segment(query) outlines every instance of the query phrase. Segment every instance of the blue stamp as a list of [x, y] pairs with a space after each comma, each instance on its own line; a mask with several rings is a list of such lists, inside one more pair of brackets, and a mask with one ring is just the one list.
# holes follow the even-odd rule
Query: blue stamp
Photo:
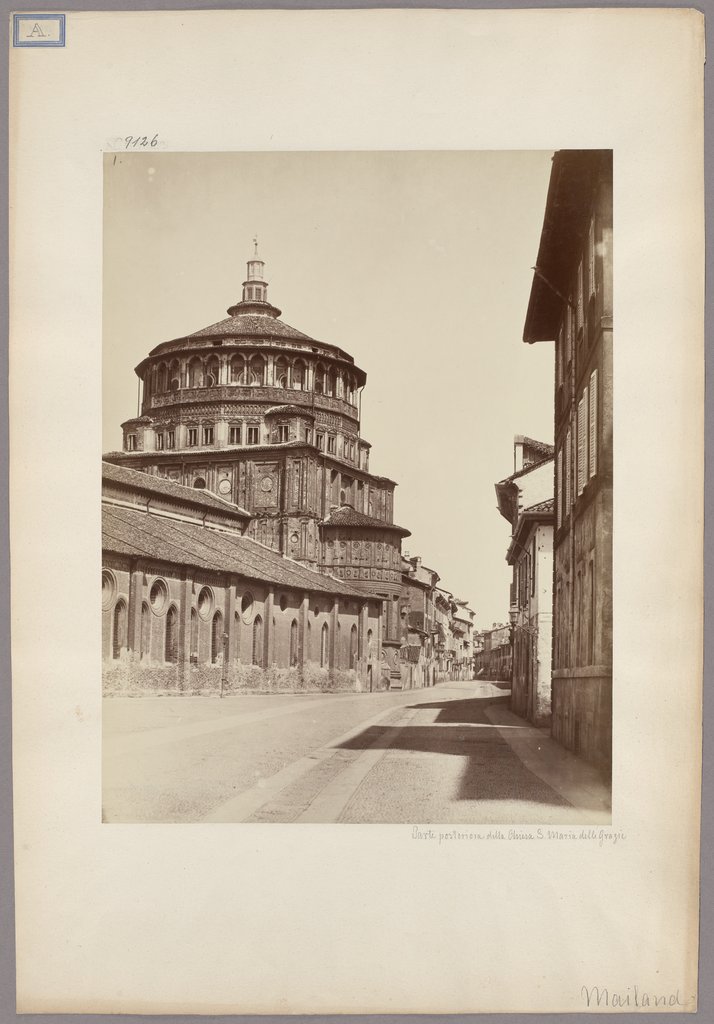
[[65, 47], [65, 13], [56, 14], [44, 13], [36, 14], [20, 13], [13, 13], [13, 47]]

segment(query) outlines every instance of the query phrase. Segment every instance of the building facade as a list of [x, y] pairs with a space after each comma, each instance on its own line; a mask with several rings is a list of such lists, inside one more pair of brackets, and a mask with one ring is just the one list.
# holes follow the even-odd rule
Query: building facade
[[401, 540], [410, 533], [392, 522], [395, 481], [369, 473], [370, 444], [360, 436], [359, 400], [367, 377], [350, 355], [333, 345], [317, 341], [280, 320], [281, 311], [269, 302], [263, 264], [256, 253], [248, 263], [241, 301], [228, 308], [228, 318], [194, 333], [156, 346], [135, 369], [140, 382], [140, 415], [123, 423], [123, 451], [106, 454], [107, 461], [160, 476], [189, 487], [209, 490], [251, 513], [247, 532], [253, 539], [298, 562], [335, 576], [384, 604], [383, 657], [395, 679], [400, 676], [400, 646]]
[[550, 725], [551, 715], [553, 533], [554, 500], [553, 495], [553, 446], [518, 435], [514, 440], [514, 473], [496, 485], [498, 508], [511, 527], [511, 540], [505, 557], [513, 570], [510, 597], [512, 664], [511, 708], [514, 712], [539, 726]]
[[102, 581], [102, 639], [105, 693], [142, 691], [197, 692], [279, 689], [370, 690], [390, 684], [382, 660], [382, 605], [339, 579], [306, 567], [256, 542], [248, 536], [249, 514], [206, 491], [104, 462], [102, 506], [103, 554]]
[[612, 151], [561, 151], [554, 155], [541, 238], [524, 331], [525, 343], [553, 342], [555, 346], [554, 422], [555, 426], [554, 571], [554, 629], [552, 689], [552, 734], [564, 745], [609, 771], [611, 762], [612, 697], [612, 493], [613, 470], [612, 363], [613, 296], [612, 213]]
[[470, 642], [471, 617], [450, 600], [445, 631], [451, 649], [448, 658], [439, 639], [435, 601], [437, 574], [403, 558], [401, 544], [410, 531], [393, 523], [394, 481], [369, 473], [369, 443], [360, 436], [360, 394], [367, 377], [345, 351], [304, 334], [280, 320], [280, 310], [269, 303], [263, 265], [256, 252], [249, 263], [241, 301], [228, 309], [228, 318], [192, 334], [157, 345], [135, 369], [140, 382], [139, 415], [123, 423], [123, 451], [107, 453], [103, 467], [103, 643], [105, 687], [109, 693], [144, 688], [195, 692], [207, 689], [381, 689], [433, 685], [444, 663], [443, 678], [460, 678]]

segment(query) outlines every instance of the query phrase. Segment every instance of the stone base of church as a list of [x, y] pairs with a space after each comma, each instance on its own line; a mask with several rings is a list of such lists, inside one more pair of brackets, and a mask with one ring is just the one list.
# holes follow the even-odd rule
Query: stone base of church
[[220, 663], [209, 665], [151, 663], [145, 659], [137, 660], [128, 655], [103, 664], [103, 696], [133, 696], [186, 695], [190, 696], [249, 693], [333, 692], [363, 692], [371, 690], [388, 689], [388, 680], [382, 680], [377, 662], [359, 662], [354, 669], [323, 668], [314, 663], [307, 663], [303, 667], [283, 668], [275, 666], [265, 669], [259, 666], [237, 662], [224, 668]]

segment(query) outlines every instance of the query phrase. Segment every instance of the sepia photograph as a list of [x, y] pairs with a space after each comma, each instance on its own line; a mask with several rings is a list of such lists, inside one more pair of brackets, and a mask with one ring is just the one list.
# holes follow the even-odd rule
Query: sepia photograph
[[612, 152], [607, 150], [408, 152], [165, 153], [148, 150], [104, 155], [102, 565], [102, 819], [105, 823], [208, 822], [523, 825], [611, 823], [612, 650], [612, 291]]
[[703, 15], [690, 9], [235, 9], [72, 12], [15, 20], [10, 56], [10, 482], [14, 936], [17, 1013], [167, 1016], [542, 1014], [697, 1010], [699, 980], [703, 589], [704, 308]]

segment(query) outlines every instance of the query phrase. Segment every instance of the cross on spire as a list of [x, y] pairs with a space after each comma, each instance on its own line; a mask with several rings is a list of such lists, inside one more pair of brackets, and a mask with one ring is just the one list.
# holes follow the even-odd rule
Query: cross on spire
[[258, 254], [258, 237], [257, 233], [256, 233], [253, 239], [254, 245], [254, 254], [257, 258]]

